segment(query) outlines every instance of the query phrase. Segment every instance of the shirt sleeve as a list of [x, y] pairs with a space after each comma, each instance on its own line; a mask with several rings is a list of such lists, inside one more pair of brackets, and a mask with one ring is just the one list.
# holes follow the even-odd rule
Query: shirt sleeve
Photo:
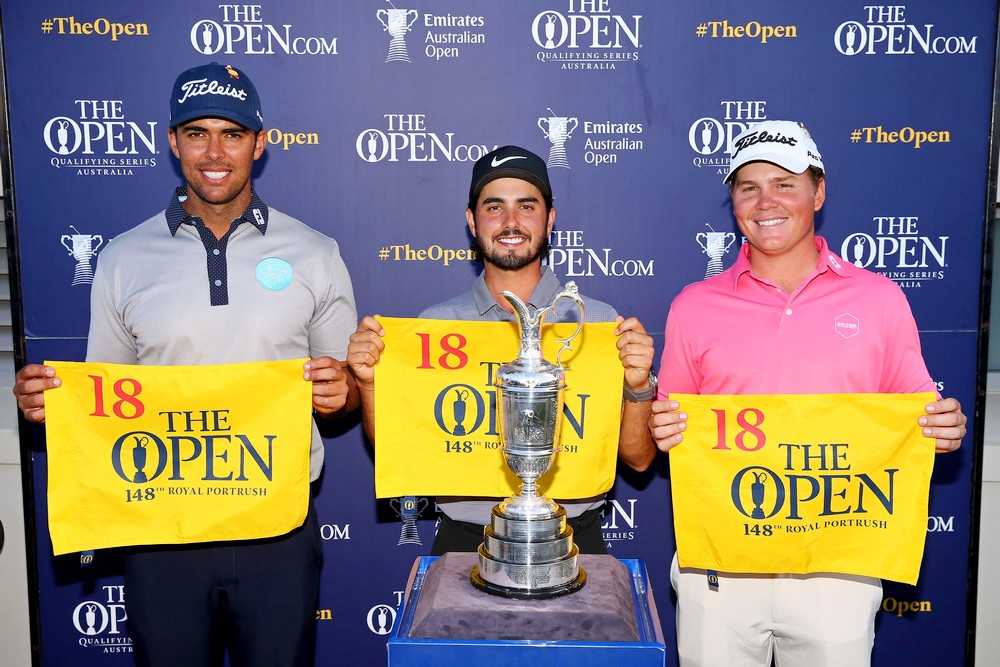
[[695, 331], [697, 327], [683, 326], [683, 308], [678, 306], [676, 299], [668, 313], [665, 330], [663, 351], [658, 372], [658, 400], [665, 400], [672, 393], [700, 394], [702, 382], [696, 356], [693, 347], [693, 343], [685, 334]]
[[113, 255], [106, 251], [98, 256], [90, 298], [91, 311], [86, 360], [92, 362], [127, 364], [135, 365], [139, 363], [137, 346], [135, 338], [126, 326], [118, 307], [118, 295], [114, 278], [114, 266]]
[[311, 357], [328, 356], [345, 361], [350, 336], [357, 328], [358, 317], [351, 277], [339, 251], [339, 244], [331, 239], [330, 255], [328, 259], [329, 280], [309, 326], [309, 345]]
[[936, 387], [930, 376], [921, 352], [921, 348], [917, 326], [906, 298], [898, 286], [893, 285], [893, 293], [885, 310], [887, 319], [883, 335], [886, 347], [879, 392], [884, 393], [901, 393], [936, 392]]

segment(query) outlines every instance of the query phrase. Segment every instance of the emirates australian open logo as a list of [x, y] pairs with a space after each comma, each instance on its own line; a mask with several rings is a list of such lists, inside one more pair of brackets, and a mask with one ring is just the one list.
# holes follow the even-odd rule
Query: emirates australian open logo
[[405, 544], [422, 545], [416, 522], [421, 512], [428, 507], [430, 500], [425, 497], [405, 496], [390, 499], [389, 504], [402, 522], [400, 536], [396, 546], [401, 546]]
[[573, 132], [579, 124], [579, 119], [575, 117], [557, 115], [549, 108], [549, 115], [539, 117], [537, 123], [545, 138], [549, 141], [551, 145], [547, 162], [547, 168], [553, 168], [557, 167], [571, 169], [567, 156], [565, 143], [572, 137]]
[[376, 15], [385, 30], [391, 37], [388, 48], [388, 52], [385, 62], [411, 62], [406, 45], [405, 38], [419, 17], [419, 13], [416, 9], [398, 8], [390, 2], [391, 9], [382, 8], [377, 10]]
[[74, 260], [75, 266], [72, 285], [91, 285], [93, 281], [93, 259], [98, 253], [98, 249], [102, 246], [104, 239], [102, 235], [80, 233], [74, 226], [70, 225], [70, 229], [75, 233], [62, 235], [60, 239], [63, 246]]

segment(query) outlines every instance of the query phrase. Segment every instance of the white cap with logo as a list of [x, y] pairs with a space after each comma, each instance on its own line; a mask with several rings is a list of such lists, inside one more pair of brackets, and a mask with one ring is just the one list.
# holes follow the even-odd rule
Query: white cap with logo
[[793, 173], [801, 174], [812, 166], [824, 171], [821, 155], [815, 143], [803, 125], [794, 121], [768, 120], [756, 124], [739, 134], [733, 141], [731, 153], [730, 169], [723, 182], [728, 183], [740, 167], [750, 162], [763, 161], [775, 164]]

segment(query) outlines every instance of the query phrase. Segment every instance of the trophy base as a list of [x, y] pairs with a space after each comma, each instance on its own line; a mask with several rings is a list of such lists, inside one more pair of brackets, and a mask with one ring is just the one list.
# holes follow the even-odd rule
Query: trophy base
[[[567, 525], [565, 509], [547, 498], [536, 496], [516, 496], [493, 507], [490, 524], [484, 528], [484, 540], [478, 549], [479, 564], [469, 575], [472, 582], [477, 588], [494, 595], [516, 599], [545, 599], [575, 592], [585, 584], [586, 577], [578, 565], [579, 548], [573, 543], [573, 528]], [[537, 515], [531, 511], [542, 508]]]
[[574, 548], [572, 528], [567, 526], [561, 536], [550, 539], [542, 539], [536, 542], [526, 542], [507, 539], [496, 534], [493, 526], [487, 526], [484, 531], [483, 556], [491, 565], [503, 563], [508, 564], [512, 567], [536, 568], [573, 559], [570, 563], [575, 566], [575, 557], [578, 553], [578, 549]]
[[548, 599], [576, 592], [586, 584], [586, 571], [580, 567], [577, 577], [569, 582], [554, 587], [535, 589], [526, 589], [502, 586], [487, 581], [481, 576], [478, 565], [473, 567], [469, 578], [475, 587], [489, 594], [511, 599], [524, 600], [533, 600]]
[[524, 514], [520, 515], [504, 514], [501, 509], [501, 505], [497, 505], [492, 510], [490, 523], [488, 527], [492, 529], [492, 534], [504, 539], [528, 543], [536, 542], [553, 541], [558, 539], [567, 533], [568, 527], [565, 511], [562, 507], [556, 506], [556, 511], [551, 516], [547, 514], [535, 515]]

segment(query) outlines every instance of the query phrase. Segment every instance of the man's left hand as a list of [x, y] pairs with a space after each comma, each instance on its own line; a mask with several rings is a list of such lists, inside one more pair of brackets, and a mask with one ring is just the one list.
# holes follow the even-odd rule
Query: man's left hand
[[634, 391], [641, 391], [649, 387], [649, 373], [652, 366], [654, 355], [653, 339], [647, 333], [640, 321], [634, 317], [627, 319], [619, 316], [615, 334], [619, 336], [617, 343], [620, 359], [624, 369], [624, 383]]
[[927, 414], [918, 418], [924, 436], [935, 439], [935, 448], [938, 453], [956, 451], [961, 445], [961, 440], [965, 436], [967, 417], [962, 413], [960, 404], [955, 398], [945, 398], [928, 404], [925, 408]]
[[353, 382], [349, 379], [349, 375], [341, 362], [328, 356], [311, 359], [303, 365], [305, 370], [304, 379], [312, 383], [312, 401], [314, 409], [322, 415], [329, 416], [343, 409], [347, 403], [350, 394], [353, 389]]

